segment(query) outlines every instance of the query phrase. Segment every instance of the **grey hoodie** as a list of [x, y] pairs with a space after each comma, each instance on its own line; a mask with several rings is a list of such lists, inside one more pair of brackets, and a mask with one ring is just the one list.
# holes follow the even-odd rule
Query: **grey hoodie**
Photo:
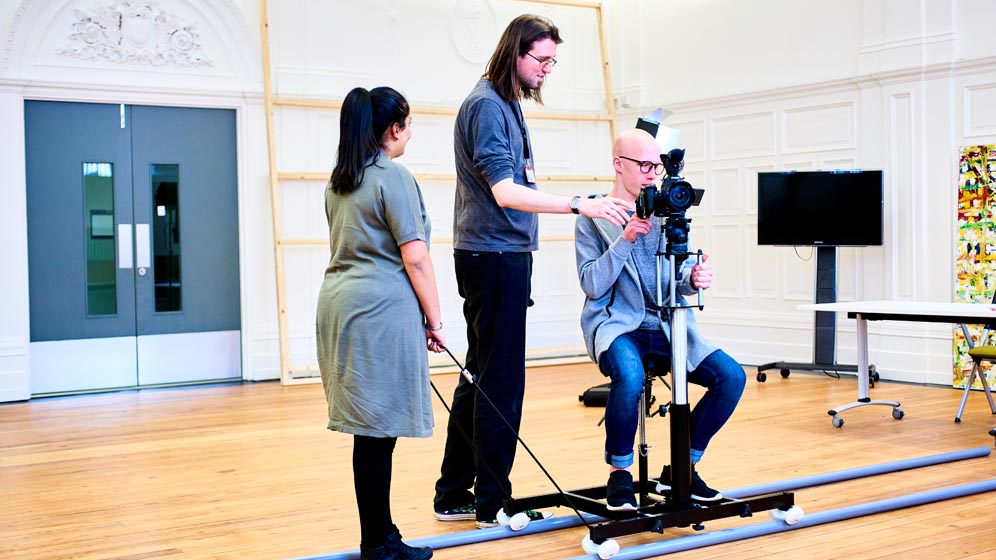
[[[577, 217], [575, 227], [575, 241], [577, 268], [581, 287], [586, 296], [581, 316], [581, 326], [589, 356], [597, 363], [602, 354], [618, 336], [639, 329], [645, 314], [644, 295], [632, 253], [635, 245], [621, 236], [623, 228], [602, 219], [592, 219], [582, 215]], [[687, 370], [692, 371], [718, 347], [703, 337], [698, 331], [693, 312], [688, 311], [687, 330]], [[676, 288], [676, 297], [681, 304], [688, 304], [683, 296], [696, 294], [690, 280], [692, 260], [688, 259], [681, 266], [678, 273], [680, 278]], [[667, 294], [670, 277], [669, 267], [665, 266], [661, 272], [663, 294]], [[670, 326], [662, 330], [670, 341]], [[654, 227], [659, 229], [659, 218], [654, 217]], [[647, 287], [656, 295], [656, 287]]]

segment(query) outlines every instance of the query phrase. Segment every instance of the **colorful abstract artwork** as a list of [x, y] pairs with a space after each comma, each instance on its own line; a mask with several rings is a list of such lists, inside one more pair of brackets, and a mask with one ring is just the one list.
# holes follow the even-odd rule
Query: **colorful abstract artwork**
[[[974, 303], [988, 303], [992, 301], [996, 282], [996, 145], [979, 145], [964, 148], [960, 156], [959, 169], [957, 217], [958, 236], [956, 252], [956, 287], [955, 302]], [[954, 338], [954, 386], [963, 388], [971, 372], [972, 360], [967, 354], [968, 346], [961, 328], [955, 325]], [[969, 326], [969, 332], [977, 344], [981, 344], [979, 338], [984, 328], [980, 326]], [[993, 368], [987, 365], [984, 369], [990, 387], [996, 386]], [[972, 387], [981, 388], [981, 384], [977, 379]], [[996, 337], [996, 333], [990, 333], [990, 343]]]

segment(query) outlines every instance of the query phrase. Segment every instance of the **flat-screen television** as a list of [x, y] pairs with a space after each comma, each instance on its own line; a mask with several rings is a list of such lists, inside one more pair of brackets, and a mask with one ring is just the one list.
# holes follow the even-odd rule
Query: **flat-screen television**
[[759, 245], [814, 246], [874, 246], [883, 244], [883, 175], [881, 170], [841, 170], [835, 171], [758, 172], [758, 206], [757, 229]]

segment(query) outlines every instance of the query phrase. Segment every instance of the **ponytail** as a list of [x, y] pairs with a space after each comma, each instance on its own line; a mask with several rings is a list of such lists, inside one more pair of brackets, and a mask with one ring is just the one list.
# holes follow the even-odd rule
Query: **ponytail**
[[340, 136], [336, 161], [331, 177], [331, 190], [338, 194], [349, 194], [359, 187], [367, 159], [379, 150], [379, 140], [374, 134], [372, 124], [372, 111], [370, 94], [365, 88], [357, 87], [348, 93], [343, 103], [340, 113]]
[[410, 110], [407, 101], [401, 94], [389, 87], [378, 87], [368, 91], [360, 86], [348, 92], [340, 112], [340, 136], [335, 166], [331, 175], [331, 190], [337, 194], [348, 194], [358, 189], [362, 181], [365, 168], [369, 165], [368, 161], [380, 151], [384, 132], [393, 124], [398, 124], [404, 129]]

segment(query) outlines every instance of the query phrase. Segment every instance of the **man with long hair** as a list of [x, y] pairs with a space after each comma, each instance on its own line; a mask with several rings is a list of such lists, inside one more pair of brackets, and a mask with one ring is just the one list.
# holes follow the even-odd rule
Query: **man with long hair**
[[[541, 89], [556, 64], [557, 47], [562, 41], [557, 27], [547, 19], [536, 15], [521, 15], [509, 23], [489, 61], [485, 73], [462, 104], [455, 122], [455, 153], [457, 180], [454, 214], [454, 254], [457, 282], [467, 325], [468, 350], [465, 365], [494, 406], [477, 397], [474, 385], [461, 378], [454, 393], [441, 472], [433, 505], [437, 519], [447, 521], [476, 519], [478, 528], [495, 526], [502, 500], [511, 497], [509, 474], [513, 465], [525, 386], [525, 344], [526, 310], [530, 302], [532, 252], [538, 249], [538, 213], [576, 214], [605, 219], [617, 225], [624, 224], [633, 204], [613, 197], [593, 199], [555, 195], [537, 190], [533, 151], [520, 102], [525, 99], [542, 104]], [[527, 512], [533, 520], [546, 516], [536, 512]]]

